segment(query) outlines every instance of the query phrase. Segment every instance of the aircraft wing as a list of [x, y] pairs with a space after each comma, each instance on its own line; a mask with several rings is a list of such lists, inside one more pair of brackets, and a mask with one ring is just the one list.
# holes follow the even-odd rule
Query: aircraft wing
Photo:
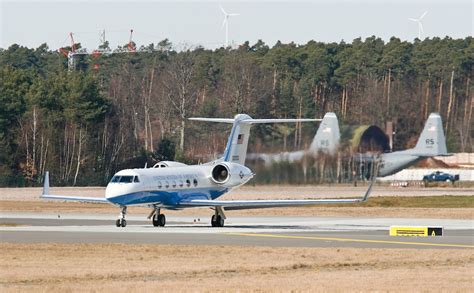
[[49, 192], [49, 172], [47, 171], [45, 175], [42, 195], [39, 197], [42, 199], [62, 200], [65, 201], [84, 202], [103, 203], [110, 203], [106, 198], [92, 197], [79, 197], [75, 196], [57, 195], [50, 195]]
[[62, 200], [66, 201], [83, 202], [103, 203], [110, 203], [106, 198], [92, 197], [79, 197], [75, 196], [57, 195], [42, 194], [40, 197], [42, 199]]
[[252, 209], [267, 208], [286, 207], [309, 206], [324, 204], [345, 204], [363, 202], [367, 201], [368, 198], [372, 189], [373, 184], [376, 180], [373, 180], [365, 194], [362, 198], [348, 199], [331, 199], [285, 200], [204, 200], [198, 199], [181, 201], [179, 204], [180, 207], [222, 207], [226, 210], [233, 210]]

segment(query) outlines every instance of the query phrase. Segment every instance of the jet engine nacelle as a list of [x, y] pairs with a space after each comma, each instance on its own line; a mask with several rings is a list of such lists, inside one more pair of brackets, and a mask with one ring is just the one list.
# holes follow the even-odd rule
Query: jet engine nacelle
[[225, 184], [229, 186], [234, 186], [242, 184], [246, 182], [254, 176], [250, 169], [242, 165], [234, 163], [228, 162], [221, 162], [212, 168], [211, 175], [211, 179], [214, 183], [219, 184]]

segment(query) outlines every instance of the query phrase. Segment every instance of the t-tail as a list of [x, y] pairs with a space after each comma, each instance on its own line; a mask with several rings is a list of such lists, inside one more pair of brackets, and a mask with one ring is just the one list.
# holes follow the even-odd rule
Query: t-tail
[[447, 152], [446, 141], [444, 133], [443, 128], [441, 117], [438, 113], [431, 113], [425, 124], [424, 128], [415, 147], [410, 150], [420, 156], [445, 156], [449, 155]]
[[246, 114], [237, 114], [234, 119], [220, 118], [189, 118], [190, 120], [226, 123], [232, 123], [233, 125], [223, 156], [221, 160], [228, 162], [238, 163], [244, 165], [246, 157], [251, 124], [264, 123], [281, 123], [304, 122], [322, 121], [319, 119], [254, 119]]
[[337, 152], [340, 140], [340, 133], [339, 129], [338, 120], [336, 114], [332, 112], [327, 112], [324, 117], [308, 150], [313, 153], [321, 152], [333, 155]]

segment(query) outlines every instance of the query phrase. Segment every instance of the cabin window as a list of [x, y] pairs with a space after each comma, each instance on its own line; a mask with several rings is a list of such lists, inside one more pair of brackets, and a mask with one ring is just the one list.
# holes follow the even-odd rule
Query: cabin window
[[140, 181], [138, 177], [139, 176], [135, 176], [133, 182], [135, 183], [139, 183]]
[[196, 187], [198, 184], [198, 182], [196, 178], [193, 180], [193, 185]]
[[120, 176], [113, 176], [113, 177], [110, 182], [112, 183], [116, 183], [120, 181]]
[[175, 188], [177, 184], [176, 185], [176, 181], [172, 181], [172, 187]]
[[158, 189], [161, 189], [162, 187], [162, 183], [160, 180], [158, 183]]
[[186, 186], [189, 187], [191, 186], [191, 181], [188, 179], [186, 179]]
[[179, 183], [179, 187], [183, 187], [183, 185], [184, 185], [182, 180], [180, 180]]
[[169, 188], [169, 182], [167, 181], [165, 181], [165, 188]]
[[123, 183], [132, 183], [134, 176], [121, 176], [120, 179], [120, 181], [118, 182]]

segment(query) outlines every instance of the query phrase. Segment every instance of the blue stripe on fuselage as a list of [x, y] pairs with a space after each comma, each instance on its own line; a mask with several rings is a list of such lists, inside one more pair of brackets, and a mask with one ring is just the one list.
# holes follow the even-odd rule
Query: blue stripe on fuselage
[[233, 128], [232, 126], [231, 134], [228, 141], [225, 151], [224, 156], [224, 161], [228, 162], [229, 161], [232, 145], [234, 135], [239, 123], [238, 121], [234, 121]]
[[185, 190], [165, 190], [145, 191], [130, 193], [108, 198], [107, 200], [115, 204], [124, 206], [128, 205], [145, 204], [160, 203], [166, 206], [177, 206], [181, 200], [202, 199], [208, 200], [211, 199], [215, 199], [228, 191], [228, 188], [218, 187], [213, 188], [204, 188]]

